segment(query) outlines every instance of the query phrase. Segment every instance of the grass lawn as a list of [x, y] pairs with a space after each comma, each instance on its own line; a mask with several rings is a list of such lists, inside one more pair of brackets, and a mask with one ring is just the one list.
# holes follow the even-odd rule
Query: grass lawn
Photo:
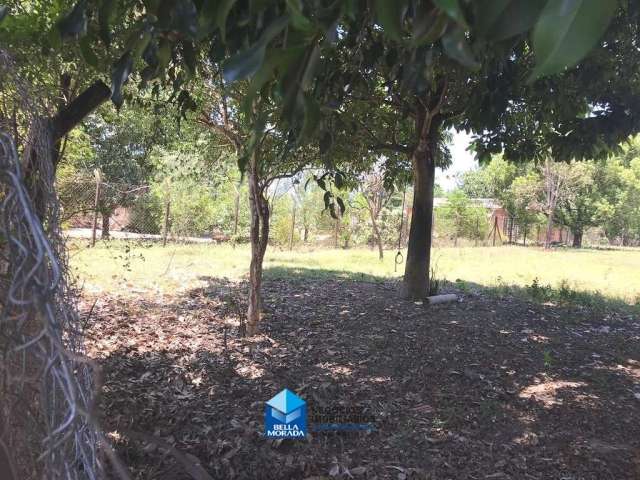
[[[440, 278], [492, 287], [510, 285], [524, 287], [532, 284], [537, 277], [539, 284], [558, 288], [562, 285], [578, 292], [600, 292], [603, 296], [633, 304], [640, 300], [640, 250], [627, 250], [557, 249], [547, 252], [539, 248], [509, 247], [465, 247], [461, 248], [441, 248], [433, 251], [433, 263]], [[117, 291], [121, 292], [152, 289], [168, 291], [189, 287], [204, 277], [240, 278], [247, 274], [249, 262], [249, 246], [240, 246], [235, 249], [227, 245], [158, 245], [114, 240], [110, 242], [99, 242], [95, 248], [86, 248], [86, 243], [75, 242], [70, 245], [70, 264], [87, 291]], [[379, 261], [375, 251], [363, 249], [338, 250], [324, 249], [289, 252], [270, 247], [265, 261], [266, 275], [277, 276], [297, 274], [312, 277], [334, 276], [366, 280], [401, 277], [403, 265], [394, 273], [394, 251], [387, 251], [383, 261]]]

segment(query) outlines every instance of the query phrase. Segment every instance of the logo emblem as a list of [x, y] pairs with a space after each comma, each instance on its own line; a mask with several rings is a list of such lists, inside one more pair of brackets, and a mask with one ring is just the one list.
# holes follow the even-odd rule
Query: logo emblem
[[307, 427], [307, 415], [306, 402], [289, 390], [284, 389], [267, 402], [265, 408], [265, 436], [271, 438], [305, 438]]

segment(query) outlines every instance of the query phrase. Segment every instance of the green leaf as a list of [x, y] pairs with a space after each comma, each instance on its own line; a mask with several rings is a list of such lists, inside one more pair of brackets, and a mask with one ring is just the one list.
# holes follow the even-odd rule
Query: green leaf
[[574, 66], [595, 46], [606, 30], [618, 7], [618, 2], [611, 0], [549, 0], [542, 12], [534, 28], [532, 39], [534, 53], [536, 57], [536, 65], [529, 79], [531, 81], [546, 75], [557, 73], [568, 67]]
[[304, 120], [300, 138], [305, 139], [310, 138], [316, 131], [320, 121], [321, 115], [320, 107], [315, 99], [309, 94], [304, 94]]
[[479, 64], [475, 58], [467, 41], [465, 31], [461, 28], [458, 27], [445, 34], [441, 41], [445, 53], [450, 57], [468, 68], [475, 69], [479, 68]]
[[277, 18], [273, 21], [263, 30], [257, 43], [261, 43], [265, 45], [275, 38], [279, 33], [283, 31], [285, 27], [289, 24], [290, 17], [288, 15], [284, 15]]
[[60, 50], [62, 46], [62, 38], [61, 33], [57, 25], [48, 32], [47, 37], [48, 42], [50, 47], [54, 50]]
[[66, 38], [70, 38], [81, 37], [85, 35], [87, 31], [88, 21], [86, 10], [87, 5], [86, 0], [80, 0], [75, 5], [71, 11], [59, 21], [57, 25], [63, 39]]
[[195, 38], [198, 33], [198, 18], [197, 9], [193, 1], [194, 0], [179, 0], [175, 8], [174, 13], [175, 25], [176, 29], [191, 38]]
[[302, 10], [302, 6], [300, 0], [287, 0], [286, 3], [289, 11], [291, 15], [291, 22], [294, 28], [303, 31], [313, 31], [313, 23], [303, 14]]
[[466, 27], [466, 20], [462, 11], [459, 4], [458, 0], [433, 0], [434, 4], [443, 11], [451, 18], [460, 24]]
[[130, 74], [133, 66], [133, 60], [130, 52], [126, 52], [115, 64], [112, 73], [112, 94], [111, 98], [113, 102], [118, 109], [122, 106], [123, 100], [122, 89]]
[[507, 39], [529, 31], [535, 24], [539, 17], [541, 12], [545, 5], [545, 0], [476, 0], [474, 3], [476, 14], [476, 29], [478, 34], [492, 40], [498, 41]]
[[215, 25], [220, 31], [222, 41], [224, 41], [226, 36], [226, 23], [228, 16], [236, 1], [237, 0], [205, 0], [201, 9], [201, 19], [200, 23], [205, 26]]
[[406, 1], [402, 0], [375, 0], [374, 3], [375, 10], [378, 20], [382, 26], [387, 36], [392, 39], [398, 41], [402, 39], [403, 35], [403, 18], [406, 11]]
[[143, 0], [143, 4], [145, 5], [146, 11], [152, 14], [157, 15], [161, 2], [161, 0]]
[[2, 23], [2, 22], [7, 15], [9, 11], [8, 7], [5, 5], [0, 5], [0, 23]]
[[92, 48], [91, 43], [88, 37], [83, 37], [79, 42], [80, 51], [83, 58], [86, 63], [94, 68], [98, 68], [99, 64], [99, 60]]
[[414, 45], [419, 46], [433, 43], [439, 39], [444, 34], [449, 23], [449, 18], [444, 14], [433, 15], [431, 11], [423, 11], [425, 10], [419, 12], [414, 21], [412, 36], [412, 41]]
[[116, 9], [116, 4], [115, 0], [102, 0], [98, 12], [99, 34], [101, 39], [107, 47], [109, 47], [112, 39], [111, 30], [111, 25], [115, 19]]
[[226, 36], [226, 22], [229, 14], [236, 1], [237, 0], [221, 0], [220, 4], [216, 18], [216, 24], [220, 30], [221, 34], [221, 38], [224, 40]]
[[289, 17], [285, 15], [275, 20], [265, 28], [257, 42], [249, 48], [231, 57], [223, 63], [223, 75], [225, 82], [229, 83], [251, 77], [259, 71], [264, 62], [267, 44], [276, 36], [288, 25]]
[[231, 57], [223, 63], [223, 75], [225, 82], [230, 83], [247, 78], [255, 74], [263, 64], [265, 56], [265, 45], [257, 44]]
[[171, 43], [165, 39], [160, 40], [157, 55], [159, 72], [165, 70], [169, 63], [171, 59], [172, 47]]
[[132, 56], [134, 61], [141, 57], [144, 52], [148, 46], [151, 40], [151, 33], [148, 31], [142, 31], [138, 36], [132, 47]]

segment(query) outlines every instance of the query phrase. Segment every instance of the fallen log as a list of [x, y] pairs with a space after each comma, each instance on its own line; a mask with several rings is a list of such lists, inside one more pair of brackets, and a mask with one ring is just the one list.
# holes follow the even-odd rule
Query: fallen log
[[430, 305], [444, 303], [454, 302], [458, 300], [458, 296], [455, 294], [443, 294], [441, 295], [436, 295], [428, 297], [427, 296], [427, 300]]

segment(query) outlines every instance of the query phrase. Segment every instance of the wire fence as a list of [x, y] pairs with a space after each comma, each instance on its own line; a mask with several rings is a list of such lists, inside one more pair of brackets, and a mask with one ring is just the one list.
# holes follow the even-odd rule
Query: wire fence
[[[226, 233], [216, 225], [216, 216], [211, 210], [209, 201], [206, 205], [198, 205], [198, 200], [193, 198], [193, 191], [185, 191], [184, 185], [175, 186], [168, 181], [156, 183], [152, 185], [136, 185], [119, 182], [106, 181], [101, 173], [97, 170], [92, 174], [78, 174], [58, 180], [58, 189], [65, 232], [69, 238], [88, 238], [93, 244], [98, 239], [138, 239], [161, 242], [192, 242], [196, 243], [226, 241], [231, 239], [231, 235]], [[196, 187], [206, 190], [207, 186], [203, 184]]]
[[[214, 243], [247, 239], [248, 213], [247, 198], [238, 194], [234, 201], [223, 202], [216, 194], [216, 189], [204, 183], [192, 182], [188, 184], [166, 180], [143, 185], [109, 181], [96, 169], [93, 173], [78, 173], [57, 179], [57, 187], [61, 208], [61, 219], [66, 235], [71, 238], [88, 240], [90, 245], [101, 239], [142, 240], [156, 242]], [[543, 219], [524, 225], [495, 202], [488, 199], [473, 200], [470, 207], [459, 213], [447, 207], [446, 199], [436, 199], [441, 201], [434, 211], [433, 241], [435, 246], [498, 246], [508, 244], [536, 245], [544, 243], [547, 232]], [[315, 225], [295, 214], [292, 208], [272, 203], [272, 233], [270, 241], [277, 245], [304, 244], [345, 248], [368, 245], [373, 247], [376, 242], [370, 219], [361, 212], [349, 211], [337, 223], [326, 216], [316, 215]], [[401, 222], [401, 211], [385, 212], [377, 220], [384, 247], [391, 247], [396, 244], [402, 227], [403, 246], [406, 246], [411, 210], [408, 206], [404, 211], [405, 222]], [[551, 241], [558, 244], [570, 244], [572, 237], [570, 231], [560, 226], [554, 226], [551, 233]], [[321, 211], [322, 205], [313, 205], [312, 209]]]

